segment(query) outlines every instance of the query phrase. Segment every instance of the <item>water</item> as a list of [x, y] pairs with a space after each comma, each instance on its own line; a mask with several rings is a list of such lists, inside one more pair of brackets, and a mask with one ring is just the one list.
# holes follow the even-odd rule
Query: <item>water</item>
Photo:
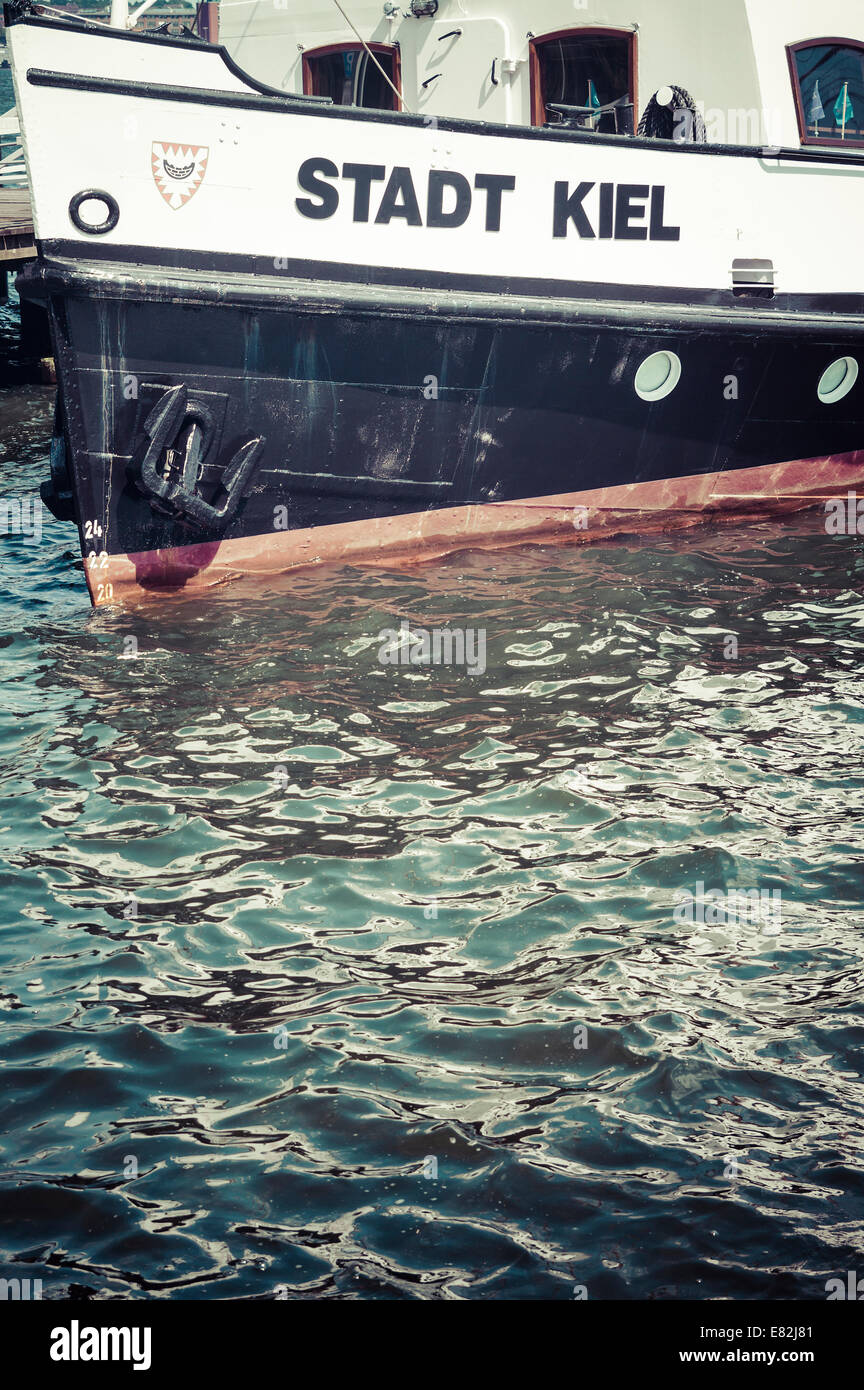
[[[89, 610], [73, 527], [46, 518], [41, 544], [3, 537], [0, 857], [4, 1116], [0, 1141], [0, 1275], [43, 1279], [44, 1298], [573, 1299], [825, 1299], [825, 1280], [861, 1268], [864, 1203], [861, 1089], [864, 558], [860, 539], [825, 536], [819, 517], [581, 549], [528, 548], [506, 555], [465, 555], [412, 572], [327, 570], [120, 613]], [[52, 391], [20, 383], [0, 393], [2, 495], [33, 494], [43, 473]], [[378, 633], [400, 621], [486, 629], [486, 673], [380, 665]], [[674, 903], [699, 883], [782, 891], [781, 921], [676, 921]]]
[[[12, 108], [15, 104], [14, 88], [10, 68], [0, 68], [0, 115], [4, 114]], [[0, 59], [5, 58], [6, 54], [5, 46], [0, 45]]]

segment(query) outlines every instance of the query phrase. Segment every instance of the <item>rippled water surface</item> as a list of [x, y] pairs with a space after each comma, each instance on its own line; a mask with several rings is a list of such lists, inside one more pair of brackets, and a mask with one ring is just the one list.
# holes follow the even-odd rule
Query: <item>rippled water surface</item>
[[[573, 1299], [588, 1298], [824, 1298], [825, 1279], [862, 1266], [864, 1227], [861, 1077], [864, 562], [861, 539], [825, 536], [818, 517], [584, 548], [465, 555], [412, 572], [326, 570], [123, 612], [90, 611], [73, 528], [46, 518], [41, 544], [3, 537], [0, 660], [3, 1114], [0, 1142], [0, 1274], [44, 1279], [44, 1297]], [[20, 384], [0, 389], [2, 495], [33, 494], [43, 473], [52, 391]], [[485, 628], [486, 672], [381, 665], [378, 633], [405, 618], [420, 626]], [[699, 883], [782, 891], [780, 922], [676, 921], [673, 904]]]

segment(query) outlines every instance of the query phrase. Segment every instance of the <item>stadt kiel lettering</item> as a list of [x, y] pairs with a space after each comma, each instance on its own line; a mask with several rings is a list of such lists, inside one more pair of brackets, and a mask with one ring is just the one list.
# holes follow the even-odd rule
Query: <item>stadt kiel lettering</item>
[[[396, 166], [389, 170], [383, 165], [345, 162], [340, 170], [331, 159], [316, 157], [305, 160], [298, 170], [298, 183], [306, 197], [297, 197], [296, 208], [305, 217], [322, 221], [333, 216], [345, 201], [351, 205], [353, 222], [386, 225], [398, 220], [411, 227], [448, 228], [463, 227], [478, 203], [487, 233], [500, 231], [505, 210], [505, 196], [516, 191], [515, 175], [477, 173], [472, 181], [459, 172], [434, 169], [416, 178], [408, 166]], [[553, 238], [567, 237], [574, 228], [580, 238], [632, 241], [679, 241], [681, 228], [665, 223], [665, 186], [588, 181], [573, 185], [568, 181], [556, 181], [550, 209]]]

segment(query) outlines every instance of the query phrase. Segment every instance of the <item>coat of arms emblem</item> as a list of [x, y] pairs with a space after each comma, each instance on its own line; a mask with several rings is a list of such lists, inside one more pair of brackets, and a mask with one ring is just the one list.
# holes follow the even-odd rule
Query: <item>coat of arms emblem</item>
[[209, 147], [160, 142], [152, 142], [152, 173], [156, 185], [169, 207], [176, 210], [184, 206], [198, 190], [205, 175], [209, 154]]

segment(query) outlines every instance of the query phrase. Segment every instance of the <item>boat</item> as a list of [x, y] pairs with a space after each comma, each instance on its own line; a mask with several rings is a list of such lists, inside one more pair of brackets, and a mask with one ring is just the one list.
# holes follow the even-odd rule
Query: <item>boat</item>
[[46, 504], [77, 524], [94, 605], [184, 594], [242, 575], [263, 576], [319, 563], [404, 564], [477, 547], [574, 542], [813, 508], [864, 485], [864, 257], [864, 12], [857, 0], [591, 0], [459, 0], [226, 2], [217, 43], [215, 6], [207, 4], [207, 35], [132, 29], [123, 0], [113, 0], [110, 25], [16, 0], [4, 12], [32, 198], [38, 258], [19, 277], [20, 292], [47, 305], [59, 384]]

